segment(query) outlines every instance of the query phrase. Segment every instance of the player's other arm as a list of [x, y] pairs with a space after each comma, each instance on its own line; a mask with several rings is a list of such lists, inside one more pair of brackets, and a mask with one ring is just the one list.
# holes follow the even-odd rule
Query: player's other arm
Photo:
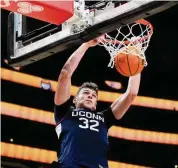
[[134, 100], [136, 97], [138, 93], [139, 89], [141, 74], [138, 74], [138, 75], [130, 77], [129, 80], [127, 89], [125, 93], [114, 102], [112, 103], [111, 108], [114, 115], [116, 119], [121, 119], [122, 117], [131, 105]]
[[71, 77], [73, 73], [78, 66], [78, 65], [85, 53], [89, 47], [94, 46], [97, 44], [95, 40], [91, 40], [91, 41], [82, 44], [69, 58], [63, 67], [58, 78], [58, 82], [57, 87], [55, 94], [54, 101], [56, 105], [60, 105], [67, 101], [70, 97], [71, 83]]

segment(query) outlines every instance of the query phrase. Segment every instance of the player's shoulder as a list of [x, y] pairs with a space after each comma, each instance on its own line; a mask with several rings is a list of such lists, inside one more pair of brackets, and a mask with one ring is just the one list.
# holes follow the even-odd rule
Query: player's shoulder
[[103, 117], [106, 113], [111, 111], [111, 107], [107, 108], [101, 111], [95, 112], [99, 115], [103, 115]]
[[103, 116], [106, 110], [101, 110], [103, 111], [97, 111], [96, 114], [102, 116]]
[[58, 111], [56, 112], [61, 111], [66, 111], [64, 112], [69, 111], [73, 111], [74, 107], [73, 108], [71, 99], [68, 99], [67, 101], [62, 104], [58, 105], [54, 104], [54, 111]]
[[68, 99], [62, 103], [58, 105], [54, 103], [55, 108], [56, 107], [69, 106], [72, 104], [71, 101], [70, 97], [69, 99]]
[[102, 112], [97, 112], [96, 114], [97, 116], [104, 117], [104, 113]]

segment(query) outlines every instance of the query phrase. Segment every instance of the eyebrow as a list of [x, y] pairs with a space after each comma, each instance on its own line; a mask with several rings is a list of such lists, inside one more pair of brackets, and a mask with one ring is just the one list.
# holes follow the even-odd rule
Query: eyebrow
[[[89, 89], [83, 89], [83, 92], [88, 91], [92, 91]], [[97, 94], [94, 90], [93, 95], [94, 93], [97, 97]]]
[[83, 91], [91, 91], [88, 89], [83, 89]]
[[[91, 91], [91, 89], [83, 89], [83, 93], [85, 91]], [[97, 92], [93, 90], [93, 93], [97, 95], [96, 93]]]

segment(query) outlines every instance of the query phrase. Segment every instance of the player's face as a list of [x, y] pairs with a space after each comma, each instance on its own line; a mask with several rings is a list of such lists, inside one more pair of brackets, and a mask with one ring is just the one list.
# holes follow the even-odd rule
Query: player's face
[[88, 88], [82, 88], [76, 97], [74, 101], [75, 104], [77, 108], [87, 108], [91, 110], [96, 110], [97, 99], [97, 95], [96, 91], [93, 90]]

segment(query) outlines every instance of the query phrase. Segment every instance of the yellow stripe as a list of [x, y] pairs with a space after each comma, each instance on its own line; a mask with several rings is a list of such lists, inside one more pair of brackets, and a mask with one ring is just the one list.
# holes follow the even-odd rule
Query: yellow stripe
[[[45, 163], [49, 164], [57, 160], [57, 155], [55, 151], [53, 151], [42, 149], [29, 147], [20, 145], [16, 145], [7, 143], [1, 142], [1, 156], [13, 158], [27, 160], [32, 161]], [[109, 161], [109, 167], [112, 168], [145, 168], [147, 167], [136, 165], [123, 163], [117, 162]]]
[[[55, 81], [42, 79], [42, 78], [26, 74], [5, 69], [1, 68], [1, 77], [2, 79], [18, 83], [34, 87], [41, 88], [41, 82], [47, 83], [51, 85], [51, 90], [55, 92], [57, 84], [57, 82]], [[137, 97], [133, 103], [133, 105], [146, 107], [162, 109], [178, 111], [178, 101], [175, 101], [163, 99], [154, 98], [141, 96], [137, 96]], [[114, 102], [117, 98], [121, 96], [121, 93], [108, 92], [104, 91], [99, 91], [99, 95], [98, 99], [99, 101], [110, 102]], [[74, 96], [76, 95], [78, 88], [79, 87], [73, 86], [71, 88], [71, 95]]]
[[[178, 134], [165, 133], [159, 132], [150, 131], [142, 130], [131, 129], [119, 127], [118, 126], [114, 126], [110, 128], [109, 132], [109, 136], [117, 138], [120, 138], [129, 140], [140, 141], [157, 143], [166, 144], [178, 145]], [[26, 107], [4, 102], [1, 102], [1, 114], [16, 117], [26, 119], [43, 123], [55, 125], [54, 117], [52, 112], [35, 109]]]

